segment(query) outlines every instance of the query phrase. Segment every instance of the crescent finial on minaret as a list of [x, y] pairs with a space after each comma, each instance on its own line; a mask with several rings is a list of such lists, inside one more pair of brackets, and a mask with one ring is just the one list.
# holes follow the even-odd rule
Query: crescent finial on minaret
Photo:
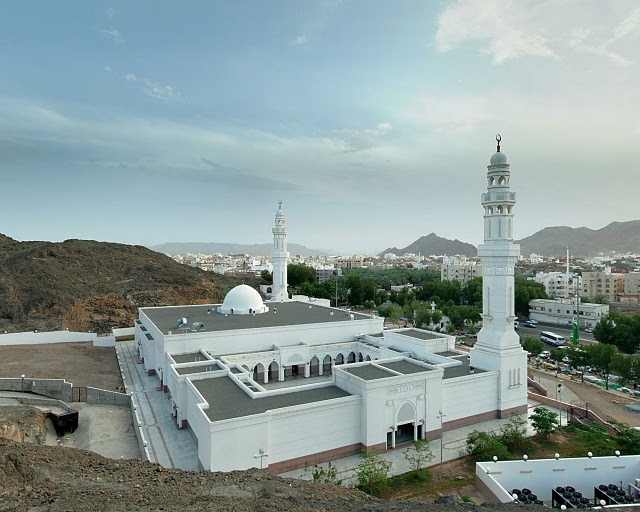
[[500, 134], [498, 134], [496, 135], [497, 147], [497, 152], [500, 152], [500, 146], [501, 138]]

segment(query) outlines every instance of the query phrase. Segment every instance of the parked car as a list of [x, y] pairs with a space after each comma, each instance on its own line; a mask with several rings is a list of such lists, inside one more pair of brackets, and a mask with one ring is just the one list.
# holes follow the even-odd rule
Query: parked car
[[528, 320], [524, 322], [524, 326], [527, 327], [536, 327], [537, 323], [537, 322], [530, 320]]
[[550, 351], [545, 351], [547, 350], [543, 351], [539, 354], [540, 359], [541, 358], [546, 359], [550, 357]]
[[593, 333], [593, 328], [589, 327], [588, 327], [584, 329], [584, 332], [587, 333]]

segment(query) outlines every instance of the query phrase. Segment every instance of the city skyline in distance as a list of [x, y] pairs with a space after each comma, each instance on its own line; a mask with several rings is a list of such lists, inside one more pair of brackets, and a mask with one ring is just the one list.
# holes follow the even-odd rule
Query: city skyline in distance
[[502, 148], [511, 165], [513, 191], [519, 194], [514, 216], [516, 240], [557, 224], [598, 229], [612, 222], [638, 218], [634, 184], [639, 159], [640, 75], [635, 59], [640, 40], [640, 9], [634, 1], [589, 6], [574, 0], [561, 5], [463, 0], [426, 5], [422, 2], [282, 2], [267, 5], [260, 2], [177, 6], [167, 2], [100, 2], [63, 8], [41, 1], [37, 10], [21, 3], [0, 5], [0, 15], [12, 21], [0, 35], [7, 51], [0, 58], [6, 76], [0, 88], [0, 155], [5, 179], [4, 234], [19, 240], [93, 239], [150, 246], [170, 241], [218, 240], [239, 243], [267, 242], [278, 199], [283, 201], [291, 241], [310, 247], [372, 253], [394, 245], [400, 248], [429, 233], [478, 245], [482, 232], [481, 194], [485, 187], [486, 166], [495, 148], [495, 133], [502, 134]]

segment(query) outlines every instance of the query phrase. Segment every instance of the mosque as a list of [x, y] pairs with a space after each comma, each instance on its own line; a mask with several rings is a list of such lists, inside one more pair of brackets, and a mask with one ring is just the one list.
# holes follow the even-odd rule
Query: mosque
[[273, 300], [265, 303], [254, 289], [243, 284], [229, 291], [222, 304], [140, 308], [135, 325], [135, 347], [147, 373], [156, 376], [170, 399], [176, 428], [188, 428], [196, 442], [200, 469], [223, 472], [263, 466], [275, 474], [357, 453], [367, 447], [383, 452], [419, 438], [437, 439], [446, 430], [527, 411], [526, 358], [514, 329], [514, 266], [520, 250], [513, 242], [513, 209], [517, 197], [510, 189], [510, 167], [498, 144], [497, 152], [491, 157], [487, 175], [487, 189], [481, 199], [484, 210], [484, 243], [477, 248], [484, 269], [483, 290], [483, 327], [470, 354], [456, 350], [453, 336], [414, 328], [385, 331], [382, 318], [329, 306], [329, 301], [299, 296], [287, 297], [287, 228], [281, 202], [275, 215], [273, 258]]

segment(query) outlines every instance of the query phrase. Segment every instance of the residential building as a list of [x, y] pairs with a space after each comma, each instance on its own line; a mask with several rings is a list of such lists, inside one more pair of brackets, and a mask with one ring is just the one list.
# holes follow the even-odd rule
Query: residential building
[[613, 273], [609, 267], [602, 271], [582, 272], [582, 291], [581, 295], [586, 297], [593, 298], [599, 295], [604, 295], [609, 302], [616, 302], [618, 294], [623, 294], [625, 283], [624, 274], [620, 273]]
[[[574, 316], [576, 313], [575, 301], [572, 299], [534, 299], [529, 302], [530, 318], [537, 321], [547, 323], [566, 326], [572, 325]], [[578, 310], [578, 325], [580, 329], [595, 327], [602, 317], [609, 313], [609, 304], [580, 303]]]

